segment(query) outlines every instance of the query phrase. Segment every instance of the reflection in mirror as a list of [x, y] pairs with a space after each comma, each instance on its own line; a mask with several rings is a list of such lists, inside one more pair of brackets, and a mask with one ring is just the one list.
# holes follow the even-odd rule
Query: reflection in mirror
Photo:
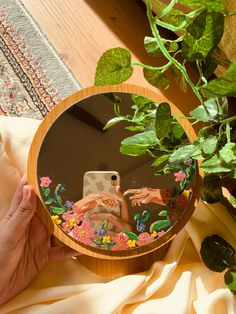
[[64, 232], [78, 241], [86, 245], [108, 250], [126, 250], [145, 245], [151, 242], [160, 240], [180, 219], [187, 207], [191, 196], [194, 179], [195, 163], [192, 159], [186, 157], [181, 159], [173, 154], [173, 150], [188, 140], [181, 126], [172, 115], [171, 109], [167, 103], [159, 104], [142, 96], [125, 93], [107, 93], [94, 95], [80, 101], [62, 113], [50, 128], [44, 139], [38, 158], [37, 173], [42, 199], [53, 220]]

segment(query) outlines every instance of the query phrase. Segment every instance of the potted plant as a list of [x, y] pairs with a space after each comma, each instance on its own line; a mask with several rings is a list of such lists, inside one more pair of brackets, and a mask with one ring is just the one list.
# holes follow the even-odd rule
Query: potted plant
[[[173, 163], [180, 162], [189, 158], [200, 161], [200, 167], [204, 173], [202, 197], [206, 202], [212, 203], [222, 200], [222, 179], [229, 178], [235, 185], [236, 173], [236, 132], [235, 128], [236, 116], [230, 114], [229, 105], [229, 97], [236, 96], [236, 62], [231, 62], [218, 46], [224, 33], [224, 21], [233, 12], [228, 12], [222, 0], [173, 0], [166, 4], [158, 0], [146, 0], [147, 15], [152, 33], [152, 37], [145, 37], [144, 44], [146, 51], [154, 57], [164, 56], [167, 60], [163, 66], [154, 66], [132, 61], [131, 53], [127, 49], [118, 47], [110, 49], [103, 54], [98, 62], [95, 77], [95, 85], [119, 84], [131, 77], [134, 66], [142, 66], [144, 78], [152, 85], [160, 89], [166, 89], [170, 86], [168, 76], [170, 71], [185, 92], [190, 87], [199, 101], [199, 105], [186, 116], [182, 117], [189, 120], [193, 124], [201, 124], [197, 138], [192, 144], [187, 141], [181, 126], [171, 114], [168, 103], [159, 104], [152, 112], [143, 99], [134, 99], [134, 115], [125, 117], [119, 110], [119, 100], [115, 96], [111, 100], [114, 104], [114, 118], [107, 123], [106, 128], [111, 127], [115, 124], [125, 121], [130, 122], [130, 131], [135, 133], [121, 143], [121, 153], [136, 156], [143, 154], [143, 150], [132, 151], [132, 141], [148, 141], [147, 131], [155, 130], [159, 145], [149, 146], [145, 153], [150, 153], [154, 157], [153, 166], [158, 168], [154, 171], [156, 175], [171, 171]], [[194, 64], [198, 73], [198, 82], [193, 82], [190, 78], [187, 65], [189, 63]], [[164, 38], [160, 33], [159, 26], [177, 34], [175, 39]], [[217, 78], [214, 73], [218, 65], [225, 68], [224, 73]], [[230, 198], [231, 205], [236, 206], [236, 199], [232, 194]], [[156, 14], [153, 13], [152, 4], [157, 6]]]

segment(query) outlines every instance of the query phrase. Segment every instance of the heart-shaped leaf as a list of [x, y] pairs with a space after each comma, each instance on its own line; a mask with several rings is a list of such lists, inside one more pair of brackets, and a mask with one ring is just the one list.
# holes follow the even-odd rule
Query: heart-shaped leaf
[[164, 90], [168, 88], [169, 86], [169, 80], [165, 73], [160, 72], [162, 71], [150, 69], [144, 68], [143, 71], [144, 76], [147, 81], [152, 85], [162, 90]]
[[132, 75], [133, 71], [131, 64], [131, 54], [127, 49], [118, 47], [119, 48], [113, 48], [108, 50], [103, 54], [98, 62], [95, 75], [95, 80], [94, 84], [98, 86], [105, 85], [113, 84], [117, 84], [121, 83], [125, 81]]

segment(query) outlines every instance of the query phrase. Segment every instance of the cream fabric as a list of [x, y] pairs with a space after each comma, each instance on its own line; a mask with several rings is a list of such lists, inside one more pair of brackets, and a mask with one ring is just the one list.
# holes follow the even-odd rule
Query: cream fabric
[[[72, 259], [48, 265], [27, 288], [0, 308], [0, 313], [23, 313], [64, 314], [68, 313], [97, 314], [108, 314], [112, 313], [121, 314], [155, 314], [159, 313], [172, 314], [231, 314], [236, 313], [236, 297], [224, 286], [223, 274], [210, 272], [201, 261], [198, 254], [201, 242], [207, 235], [217, 233], [222, 236], [235, 247], [236, 241], [235, 223], [224, 207], [220, 204], [208, 206], [200, 203], [194, 214], [184, 229], [174, 239], [163, 261], [158, 261], [146, 272], [122, 277], [115, 280], [109, 281], [90, 272], [76, 260]], [[26, 171], [27, 155], [32, 138], [40, 122], [25, 118], [18, 118], [0, 117], [0, 219], [8, 208], [13, 194], [21, 175]]]

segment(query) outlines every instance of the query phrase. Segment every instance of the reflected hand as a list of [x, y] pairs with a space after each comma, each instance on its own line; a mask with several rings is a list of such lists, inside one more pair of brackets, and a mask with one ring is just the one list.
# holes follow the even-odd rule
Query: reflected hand
[[97, 213], [95, 214], [91, 214], [88, 218], [92, 221], [104, 221], [104, 220], [113, 225], [113, 229], [108, 231], [108, 234], [112, 236], [114, 236], [118, 234], [119, 232], [128, 231], [132, 231], [132, 229], [131, 225], [113, 214], [109, 213]]
[[36, 197], [32, 187], [26, 184], [26, 177], [22, 178], [13, 198], [10, 208], [0, 223], [0, 237], [1, 241], [0, 252], [0, 304], [4, 303], [26, 287], [39, 272], [50, 262], [67, 258], [80, 254], [67, 246], [59, 247], [52, 247], [50, 239], [51, 235], [48, 231], [35, 212], [36, 210]]
[[126, 201], [120, 188], [120, 186], [117, 186], [116, 189], [117, 198], [120, 204], [120, 218], [115, 215], [111, 213], [102, 213], [90, 214], [89, 219], [93, 221], [98, 220], [105, 220], [109, 223], [113, 225], [113, 227], [112, 231], [108, 231], [108, 233], [112, 236], [122, 231], [131, 231], [132, 229], [131, 225], [129, 223], [129, 217], [128, 206]]
[[153, 203], [163, 205], [168, 205], [171, 195], [171, 191], [166, 189], [156, 189], [144, 187], [143, 188], [137, 189], [128, 189], [124, 194], [124, 195], [128, 195], [133, 194], [130, 197], [131, 202], [132, 206], [140, 206], [143, 204]]
[[120, 199], [117, 195], [113, 195], [105, 193], [102, 193], [98, 194], [91, 194], [78, 201], [73, 205], [76, 207], [78, 207], [78, 212], [85, 212], [93, 209], [97, 206], [108, 207], [114, 207], [117, 201], [121, 200]]

